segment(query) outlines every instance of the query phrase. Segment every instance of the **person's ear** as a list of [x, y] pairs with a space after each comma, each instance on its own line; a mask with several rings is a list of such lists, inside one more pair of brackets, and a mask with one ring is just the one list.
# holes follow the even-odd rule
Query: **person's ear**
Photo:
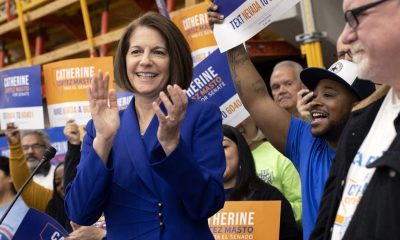
[[11, 176], [6, 176], [8, 177], [8, 181], [12, 186], [13, 182], [12, 177]]

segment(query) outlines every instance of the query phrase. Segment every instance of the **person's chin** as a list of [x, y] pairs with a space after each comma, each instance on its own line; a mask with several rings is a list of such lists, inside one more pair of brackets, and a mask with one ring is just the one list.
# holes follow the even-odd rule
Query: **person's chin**
[[28, 156], [27, 161], [32, 163], [33, 162], [39, 162], [40, 160], [34, 157], [29, 157]]
[[372, 78], [372, 69], [374, 69], [370, 67], [370, 63], [368, 59], [366, 58], [361, 58], [358, 64], [358, 78], [363, 79], [368, 79], [368, 80]]
[[279, 100], [279, 105], [280, 107], [285, 109], [289, 109], [293, 107], [293, 103], [292, 102], [290, 99], [284, 99], [280, 101]]
[[34, 158], [29, 158], [31, 159], [27, 159], [27, 163], [29, 167], [29, 168], [33, 169], [36, 168], [36, 165], [37, 167], [40, 161]]
[[311, 132], [314, 137], [322, 137], [326, 134], [327, 130], [326, 127], [322, 126], [317, 126], [319, 127], [313, 127], [311, 128]]

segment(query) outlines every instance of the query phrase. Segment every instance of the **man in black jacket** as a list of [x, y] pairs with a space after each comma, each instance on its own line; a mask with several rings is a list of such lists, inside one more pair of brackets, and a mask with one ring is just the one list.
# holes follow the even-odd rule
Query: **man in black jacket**
[[370, 79], [375, 82], [387, 85], [381, 88], [355, 109], [344, 131], [339, 142], [336, 155], [324, 192], [316, 225], [310, 239], [349, 239], [353, 240], [362, 239], [400, 239], [400, 135], [396, 133], [400, 130], [400, 80], [398, 68], [400, 64], [400, 29], [396, 27], [400, 24], [400, 0], [344, 0], [343, 7], [345, 15], [346, 25], [342, 33], [343, 43], [350, 44], [354, 62], [359, 66], [358, 74], [361, 79]]

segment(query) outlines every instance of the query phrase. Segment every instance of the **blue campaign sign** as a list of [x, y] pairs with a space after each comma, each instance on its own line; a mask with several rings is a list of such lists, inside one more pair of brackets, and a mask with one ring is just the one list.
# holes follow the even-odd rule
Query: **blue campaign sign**
[[9, 157], [9, 151], [7, 139], [6, 137], [0, 137], [0, 156], [5, 156]]
[[[45, 129], [50, 139], [51, 143], [52, 146], [56, 148], [57, 152], [56, 155], [51, 161], [52, 164], [57, 164], [60, 162], [64, 161], [65, 153], [66, 155], [68, 145], [67, 144], [67, 140], [64, 134], [63, 133], [63, 127], [55, 127], [53, 128], [49, 128]], [[0, 137], [0, 155], [9, 157], [9, 151], [7, 139], [6, 137]]]
[[68, 146], [67, 143], [67, 139], [64, 134], [63, 131], [64, 127], [54, 127], [52, 128], [47, 128], [45, 129], [50, 138], [51, 144], [57, 151], [56, 155], [51, 161], [52, 164], [57, 164], [64, 161], [64, 158], [67, 151]]
[[219, 51], [215, 51], [196, 66], [193, 71], [193, 79], [190, 85], [187, 90], [187, 95], [193, 99], [197, 100], [206, 101], [210, 101], [220, 106], [224, 103], [234, 95], [237, 94], [233, 84], [227, 60], [227, 57], [225, 53], [221, 54]]
[[54, 219], [46, 214], [39, 211], [35, 209], [31, 208], [27, 213], [14, 236], [13, 240], [62, 240], [68, 236], [68, 232]]
[[9, 108], [25, 107], [42, 106], [41, 81], [41, 66], [33, 66], [32, 67], [28, 67], [8, 70], [0, 72], [0, 109]]
[[128, 91], [120, 91], [116, 93], [117, 97], [117, 103], [119, 110], [121, 110], [126, 109], [133, 97], [133, 93], [132, 93]]
[[63, 132], [64, 128], [65, 127], [54, 127], [50, 128], [47, 128], [45, 129], [53, 145], [54, 142], [63, 142], [67, 141], [67, 140]]
[[227, 124], [232, 126], [236, 126], [241, 122], [248, 117], [248, 113], [245, 109], [235, 90], [230, 72], [226, 54], [219, 51], [215, 51], [196, 66], [193, 71], [193, 78], [191, 83], [187, 90], [187, 96], [195, 100], [209, 101], [218, 105], [220, 109], [224, 124]]
[[218, 5], [218, 12], [224, 15], [225, 16], [227, 16], [235, 10], [246, 1], [244, 0], [214, 0], [214, 4]]

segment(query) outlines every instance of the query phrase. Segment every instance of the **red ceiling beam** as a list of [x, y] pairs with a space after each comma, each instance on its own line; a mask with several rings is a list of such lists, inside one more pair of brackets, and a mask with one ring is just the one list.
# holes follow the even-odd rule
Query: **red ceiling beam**
[[81, 18], [68, 18], [67, 22], [65, 16], [58, 16], [50, 15], [42, 18], [38, 20], [42, 26], [60, 27], [60, 26], [64, 27], [66, 31], [70, 33], [74, 38], [81, 41], [86, 39], [86, 35], [85, 31], [83, 27], [83, 22]]
[[140, 5], [138, 6], [144, 10], [142, 11], [146, 11], [153, 10], [155, 5], [155, 1], [147, 0], [133, 0], [131, 1], [136, 2], [137, 5]]

